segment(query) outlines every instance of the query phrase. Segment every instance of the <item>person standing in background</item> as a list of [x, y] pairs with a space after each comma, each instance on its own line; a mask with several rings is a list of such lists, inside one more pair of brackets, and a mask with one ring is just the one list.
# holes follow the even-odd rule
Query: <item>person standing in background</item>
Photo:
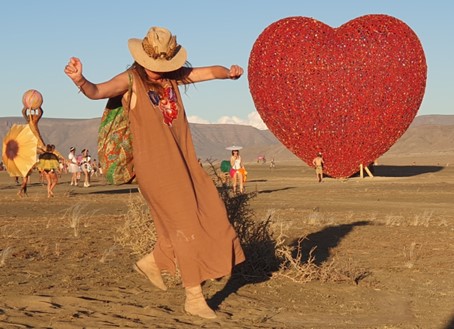
[[236, 193], [237, 191], [237, 185], [239, 185], [240, 193], [244, 193], [244, 182], [245, 174], [244, 167], [240, 154], [239, 155], [239, 150], [232, 150], [232, 154], [230, 160], [231, 167], [230, 171], [230, 175], [232, 179], [232, 184], [233, 192]]
[[318, 182], [322, 182], [323, 180], [323, 169], [324, 161], [321, 153], [319, 152], [315, 158], [313, 160], [313, 162], [312, 162], [315, 167], [315, 172], [318, 179]]
[[90, 187], [91, 177], [91, 169], [92, 171], [91, 162], [91, 157], [89, 154], [89, 150], [87, 149], [83, 149], [82, 152], [82, 157], [80, 161], [80, 167], [82, 171], [84, 174], [84, 187]]
[[71, 172], [71, 180], [70, 185], [78, 186], [78, 173], [80, 172], [80, 168], [77, 159], [75, 152], [76, 151], [75, 147], [70, 147], [70, 152], [68, 156], [68, 170], [70, 174]]

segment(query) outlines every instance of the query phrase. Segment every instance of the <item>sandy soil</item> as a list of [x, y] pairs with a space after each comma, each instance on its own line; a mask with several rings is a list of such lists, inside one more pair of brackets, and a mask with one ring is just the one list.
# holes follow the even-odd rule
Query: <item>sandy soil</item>
[[[276, 274], [270, 280], [231, 287], [223, 281], [207, 283], [204, 290], [210, 305], [217, 309], [218, 318], [214, 321], [202, 320], [183, 313], [184, 292], [180, 285], [165, 292], [158, 291], [131, 269], [135, 258], [128, 250], [116, 244], [114, 238], [125, 219], [129, 195], [138, 193], [136, 186], [109, 186], [100, 178], [95, 178], [91, 188], [69, 186], [69, 175], [63, 175], [54, 198], [48, 200], [45, 188], [39, 183], [37, 174], [33, 175], [28, 197], [20, 198], [16, 195], [18, 187], [4, 171], [0, 173], [0, 328], [271, 328], [454, 328], [454, 166], [407, 162], [400, 164], [396, 160], [377, 166], [374, 178], [327, 179], [322, 183], [317, 182], [313, 170], [300, 163], [278, 164], [273, 171], [265, 165], [249, 164], [247, 192], [258, 192], [250, 203], [258, 221], [271, 215], [274, 226], [286, 234], [289, 244], [305, 236], [303, 251], [316, 246], [315, 259], [317, 264], [335, 261], [369, 274], [357, 281], [321, 282], [298, 283]], [[77, 215], [81, 221], [76, 231], [70, 222]]]

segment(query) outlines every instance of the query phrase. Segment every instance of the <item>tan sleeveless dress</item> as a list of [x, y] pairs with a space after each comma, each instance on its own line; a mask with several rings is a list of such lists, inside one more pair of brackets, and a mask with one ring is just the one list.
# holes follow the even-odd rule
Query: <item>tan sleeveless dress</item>
[[130, 112], [130, 126], [133, 138], [134, 169], [141, 192], [148, 203], [158, 236], [153, 254], [159, 269], [173, 273], [179, 268], [184, 286], [189, 287], [198, 285], [208, 279], [218, 278], [230, 274], [233, 266], [245, 260], [245, 258], [236, 233], [228, 220], [224, 204], [220, 198], [213, 181], [199, 164], [196, 156], [188, 123], [177, 84], [171, 81], [177, 99], [178, 115], [171, 125], [166, 124], [159, 107], [153, 105], [147, 94], [148, 91], [136, 71], [132, 69], [137, 99], [135, 106]]

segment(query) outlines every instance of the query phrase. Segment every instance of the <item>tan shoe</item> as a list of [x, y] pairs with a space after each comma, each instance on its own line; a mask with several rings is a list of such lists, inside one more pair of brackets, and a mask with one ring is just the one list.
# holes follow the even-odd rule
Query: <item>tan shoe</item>
[[164, 291], [168, 289], [164, 282], [162, 278], [160, 269], [156, 265], [154, 257], [152, 253], [150, 253], [138, 261], [133, 265], [134, 270], [143, 275], [155, 286], [160, 289]]
[[214, 319], [217, 317], [215, 312], [209, 307], [202, 293], [202, 289], [200, 285], [195, 287], [185, 288], [186, 294], [186, 298], [184, 308], [186, 313], [193, 315], [198, 316], [205, 319]]

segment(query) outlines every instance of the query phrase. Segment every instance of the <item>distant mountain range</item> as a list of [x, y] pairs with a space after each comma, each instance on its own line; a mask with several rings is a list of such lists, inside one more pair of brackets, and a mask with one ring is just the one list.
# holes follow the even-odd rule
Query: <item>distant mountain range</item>
[[[260, 130], [251, 126], [228, 124], [201, 124], [191, 123], [191, 129], [197, 155], [202, 159], [222, 160], [228, 158], [231, 154], [225, 148], [231, 145], [240, 145], [244, 147], [241, 153], [245, 162], [256, 161], [257, 157], [265, 155], [269, 159], [273, 157], [279, 161], [299, 159], [284, 147], [269, 130]], [[454, 115], [423, 115], [417, 116], [407, 131], [387, 153], [393, 156], [416, 154], [431, 154], [438, 153], [454, 154]], [[97, 135], [100, 118], [88, 119], [72, 119], [42, 118], [39, 122], [38, 126], [45, 143], [55, 144], [60, 153], [67, 155], [71, 146], [75, 146], [78, 151], [88, 147], [93, 157], [97, 157]], [[0, 136], [3, 138], [13, 123], [22, 124], [26, 123], [22, 117], [2, 117], [0, 121]]]

